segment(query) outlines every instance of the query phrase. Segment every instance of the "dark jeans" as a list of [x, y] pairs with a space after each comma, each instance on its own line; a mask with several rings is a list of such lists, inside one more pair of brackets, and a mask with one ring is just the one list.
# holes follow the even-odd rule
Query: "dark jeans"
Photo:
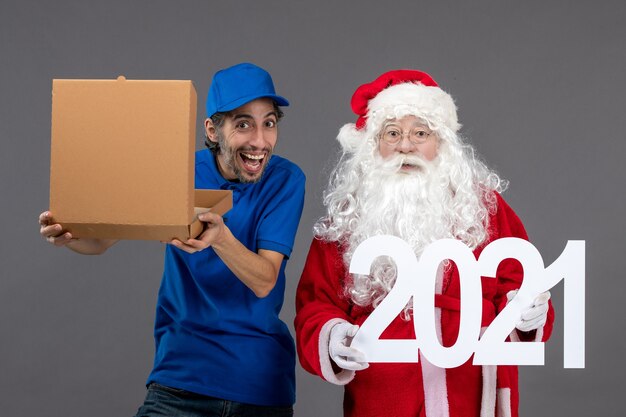
[[160, 385], [152, 382], [148, 388], [144, 403], [139, 409], [135, 417], [253, 417], [293, 417], [293, 410], [292, 406], [284, 407], [260, 406], [240, 403], [202, 395]]

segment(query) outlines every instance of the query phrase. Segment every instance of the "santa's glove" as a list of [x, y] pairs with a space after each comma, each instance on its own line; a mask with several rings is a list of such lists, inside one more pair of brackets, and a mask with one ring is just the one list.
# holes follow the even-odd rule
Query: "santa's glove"
[[351, 324], [347, 322], [342, 322], [332, 326], [329, 337], [329, 354], [332, 360], [341, 368], [346, 370], [357, 371], [365, 369], [369, 366], [365, 359], [365, 355], [357, 349], [350, 347], [352, 339], [357, 333], [359, 326]]
[[[532, 305], [522, 312], [521, 316], [516, 325], [517, 329], [523, 332], [528, 332], [540, 328], [546, 323], [549, 306], [548, 302], [551, 296], [549, 291], [539, 294], [535, 299]], [[513, 299], [517, 293], [517, 290], [507, 292], [507, 298], [509, 301]]]

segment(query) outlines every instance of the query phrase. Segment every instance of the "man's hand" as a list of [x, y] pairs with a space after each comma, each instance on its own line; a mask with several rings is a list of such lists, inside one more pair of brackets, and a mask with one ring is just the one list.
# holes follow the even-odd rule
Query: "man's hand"
[[189, 239], [184, 242], [178, 239], [173, 239], [170, 243], [176, 247], [188, 253], [194, 253], [205, 249], [222, 240], [225, 235], [225, 225], [223, 219], [220, 215], [208, 212], [198, 214], [198, 219], [206, 224], [204, 231], [196, 239]]
[[48, 242], [58, 247], [64, 246], [75, 252], [88, 255], [95, 255], [103, 253], [111, 246], [117, 242], [117, 240], [109, 239], [76, 239], [72, 237], [71, 233], [65, 231], [62, 225], [54, 222], [50, 211], [45, 211], [39, 215], [40, 234]]
[[[527, 332], [538, 329], [546, 323], [549, 306], [548, 302], [551, 295], [549, 291], [539, 294], [535, 299], [532, 306], [528, 307], [525, 311], [523, 311], [520, 318], [516, 324], [517, 329], [523, 332]], [[517, 293], [517, 290], [507, 292], [507, 298], [509, 301], [514, 298]]]
[[340, 368], [353, 371], [365, 370], [369, 365], [366, 361], [363, 353], [356, 349], [349, 347], [353, 337], [355, 336], [360, 326], [350, 324], [347, 322], [343, 322], [337, 324], [331, 328], [329, 339], [329, 354], [331, 358]]
[[44, 212], [39, 215], [40, 232], [41, 236], [47, 241], [52, 244], [56, 246], [64, 246], [72, 240], [72, 236], [69, 232], [65, 232], [60, 224], [54, 222], [51, 214], [48, 210]]

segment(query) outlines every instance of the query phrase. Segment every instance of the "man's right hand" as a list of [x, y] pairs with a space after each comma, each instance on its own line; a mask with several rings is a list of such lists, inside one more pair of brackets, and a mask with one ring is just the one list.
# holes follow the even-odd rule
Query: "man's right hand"
[[94, 255], [103, 253], [118, 240], [104, 239], [74, 239], [70, 232], [65, 231], [62, 225], [54, 222], [50, 211], [45, 211], [39, 215], [40, 232], [41, 236], [48, 242], [58, 247], [65, 246], [77, 253]]

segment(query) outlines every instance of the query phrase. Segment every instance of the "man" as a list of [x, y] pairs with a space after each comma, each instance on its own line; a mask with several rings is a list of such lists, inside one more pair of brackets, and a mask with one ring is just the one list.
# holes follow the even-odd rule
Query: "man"
[[[285, 280], [284, 269], [292, 248], [303, 205], [305, 176], [296, 165], [272, 153], [277, 141], [277, 125], [282, 115], [281, 107], [289, 104], [286, 99], [276, 94], [271, 77], [264, 69], [245, 62], [215, 73], [208, 94], [205, 127], [207, 150], [196, 152], [196, 188], [233, 190], [233, 207], [224, 217], [208, 212], [198, 216], [207, 226], [199, 237], [185, 241], [174, 240], [166, 247], [164, 273], [158, 297], [155, 326], [156, 351], [153, 369], [148, 379], [148, 394], [136, 416], [176, 415], [193, 416], [292, 416], [295, 397], [295, 351], [288, 327], [277, 317], [284, 300]], [[65, 246], [79, 253], [102, 253], [116, 241], [75, 239], [58, 224], [54, 224], [51, 212], [40, 215], [41, 235], [56, 246]]]
[[[456, 368], [444, 369], [434, 366], [421, 355], [418, 363], [368, 363], [363, 353], [350, 346], [352, 338], [363, 323], [391, 290], [396, 279], [395, 265], [389, 258], [379, 257], [374, 261], [369, 275], [351, 275], [347, 273], [353, 253], [361, 242], [374, 235], [394, 235], [406, 241], [418, 257], [427, 245], [442, 238], [459, 239], [471, 248], [477, 257], [488, 243], [498, 238], [511, 237], [527, 238], [523, 225], [500, 195], [504, 185], [498, 176], [475, 158], [473, 149], [460, 138], [455, 103], [428, 74], [410, 69], [389, 72], [358, 88], [352, 98], [352, 108], [358, 117], [356, 124], [348, 124], [341, 129], [338, 137], [344, 152], [332, 175], [324, 200], [328, 213], [314, 225], [315, 234], [297, 292], [295, 325], [300, 362], [306, 370], [330, 382], [345, 386], [344, 411], [345, 416], [439, 417], [444, 416], [518, 416], [517, 368], [512, 366], [473, 366], [470, 361]], [[460, 290], [459, 273], [454, 263], [444, 261], [437, 272], [435, 305], [437, 334], [444, 346], [453, 346], [458, 335]], [[508, 259], [500, 265], [496, 279], [482, 278], [483, 308], [482, 327], [488, 325], [521, 285], [523, 274], [519, 263]], [[541, 295], [519, 321], [513, 338], [524, 340], [546, 340], [551, 333], [553, 314], [547, 293]], [[408, 304], [381, 335], [382, 339], [415, 339], [412, 303]]]

